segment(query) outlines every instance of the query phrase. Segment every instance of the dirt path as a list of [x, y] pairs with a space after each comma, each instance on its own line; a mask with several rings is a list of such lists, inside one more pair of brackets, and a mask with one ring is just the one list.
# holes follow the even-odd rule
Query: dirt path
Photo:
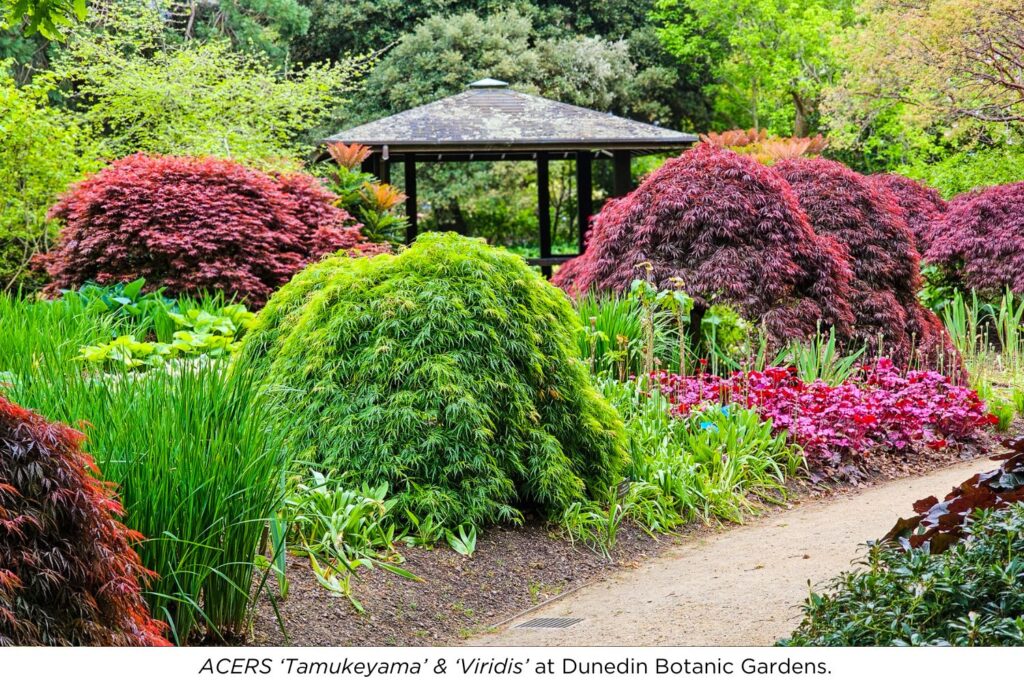
[[[941, 497], [953, 486], [986, 467], [987, 460], [973, 460], [912, 479], [899, 480], [836, 498], [798, 503], [792, 509], [713, 535], [682, 544], [638, 569], [618, 573], [510, 622], [502, 629], [467, 642], [471, 645], [542, 645], [575, 646], [598, 645], [642, 646], [647, 645], [769, 645], [791, 632], [799, 620], [799, 605], [808, 593], [808, 581], [817, 584], [843, 571], [862, 550], [860, 544], [884, 534], [900, 516], [908, 516], [914, 500], [933, 494]], [[566, 628], [517, 628], [518, 624], [540, 617], [569, 617], [583, 620]]]

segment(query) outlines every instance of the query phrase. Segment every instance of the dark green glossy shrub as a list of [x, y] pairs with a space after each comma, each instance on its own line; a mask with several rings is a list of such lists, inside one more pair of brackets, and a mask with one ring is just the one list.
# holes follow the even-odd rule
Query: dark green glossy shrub
[[405, 252], [366, 259], [331, 257], [304, 270], [269, 301], [242, 351], [263, 370], [268, 389], [281, 400], [280, 414], [297, 458], [340, 471], [371, 485], [387, 481], [399, 497], [396, 511], [432, 517], [450, 528], [464, 522], [477, 525], [518, 520], [525, 509], [552, 515], [578, 500], [604, 493], [619, 481], [625, 454], [622, 421], [594, 388], [576, 347], [580, 324], [566, 296], [529, 269], [520, 257], [455, 234], [425, 233]]
[[836, 577], [827, 595], [812, 594], [804, 606], [804, 621], [784, 644], [803, 646], [953, 645], [1024, 645], [1024, 505], [1019, 504], [996, 512], [980, 511], [970, 526], [969, 538], [940, 554], [931, 554], [926, 546], [906, 551], [889, 546], [876, 546], [869, 552], [865, 567]]

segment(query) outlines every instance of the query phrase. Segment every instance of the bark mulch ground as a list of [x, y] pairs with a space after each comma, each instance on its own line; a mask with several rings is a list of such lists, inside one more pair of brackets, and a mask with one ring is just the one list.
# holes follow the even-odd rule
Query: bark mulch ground
[[[319, 585], [304, 558], [289, 557], [288, 575], [291, 586], [287, 600], [277, 602], [289, 638], [283, 635], [270, 600], [261, 596], [250, 645], [348, 646], [416, 646], [456, 644], [541, 603], [588, 584], [617, 569], [637, 566], [683, 539], [692, 539], [697, 534], [715, 533], [720, 527], [691, 524], [672, 535], [653, 538], [634, 526], [625, 525], [610, 558], [565, 540], [555, 527], [531, 520], [524, 527], [491, 529], [481, 534], [473, 558], [463, 557], [442, 544], [432, 550], [401, 547], [404, 568], [424, 580], [416, 583], [381, 569], [360, 571], [353, 583], [354, 594], [366, 611], [358, 613], [347, 598], [330, 593]], [[827, 478], [792, 486], [793, 499], [826, 497], [887, 481], [919, 474], [984, 454], [993, 439], [986, 436], [979, 443], [955, 449], [864, 458], [867, 465], [856, 472], [844, 471], [841, 480]], [[784, 508], [766, 509], [766, 515]]]

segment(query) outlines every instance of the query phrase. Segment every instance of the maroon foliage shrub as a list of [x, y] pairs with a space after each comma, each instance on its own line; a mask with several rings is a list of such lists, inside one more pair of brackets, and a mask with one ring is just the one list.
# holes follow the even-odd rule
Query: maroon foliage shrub
[[388, 243], [374, 243], [367, 240], [360, 231], [360, 226], [348, 212], [336, 206], [337, 196], [331, 192], [315, 177], [301, 173], [276, 175], [279, 189], [297, 203], [293, 215], [306, 226], [303, 234], [310, 235], [309, 250], [312, 255], [318, 256], [343, 250], [352, 250], [364, 255], [392, 252]]
[[938, 224], [931, 246], [925, 256], [927, 261], [939, 265], [951, 281], [964, 288], [979, 290], [979, 295], [987, 298], [999, 296], [1008, 287], [1017, 293], [1024, 293], [1024, 181], [975, 191], [959, 196], [950, 202], [948, 211]]
[[303, 174], [289, 174], [275, 178], [232, 161], [210, 158], [154, 157], [138, 154], [124, 158], [71, 188], [52, 209], [50, 215], [65, 222], [57, 248], [40, 260], [53, 280], [52, 289], [73, 288], [90, 281], [107, 284], [145, 278], [150, 288], [164, 287], [171, 296], [217, 290], [259, 306], [279, 287], [315, 257], [341, 249], [361, 250], [366, 243], [349, 213], [332, 205], [335, 197], [316, 180]]
[[[853, 270], [851, 302], [856, 316], [854, 336], [857, 345], [865, 344], [872, 352], [887, 355], [899, 364], [906, 365], [916, 356], [931, 368], [940, 363], [937, 353], [954, 347], [942, 327], [919, 303], [916, 294], [921, 285], [920, 260], [912, 235], [894, 194], [885, 187], [837, 162], [821, 158], [784, 160], [773, 167], [791, 186], [816, 233], [835, 238], [844, 250]], [[959, 374], [959, 367], [948, 368], [952, 374]], [[943, 356], [941, 365], [952, 361]]]
[[716, 303], [729, 303], [750, 320], [762, 323], [775, 343], [814, 335], [819, 319], [825, 327], [835, 326], [840, 336], [848, 336], [853, 317], [848, 301], [850, 273], [840, 248], [831, 238], [817, 236], [813, 231], [788, 185], [774, 171], [744, 156], [709, 145], [701, 145], [664, 164], [629, 195], [607, 204], [595, 220], [586, 252], [557, 272], [554, 282], [572, 293], [593, 289], [624, 291], [634, 279], [645, 277], [648, 263], [652, 280], [661, 287], [674, 287], [673, 278], [681, 278], [683, 288], [697, 301], [696, 312]]
[[141, 538], [118, 521], [122, 509], [111, 494], [111, 487], [94, 479], [95, 464], [80, 448], [84, 435], [60, 424], [50, 424], [41, 417], [0, 397], [0, 645], [102, 646], [168, 645], [162, 634], [165, 625], [151, 618], [141, 593], [141, 585], [153, 575], [143, 567], [131, 545]]
[[932, 237], [938, 222], [947, 210], [947, 205], [937, 191], [914, 180], [897, 174], [876, 174], [867, 178], [878, 187], [888, 189], [895, 197], [897, 203], [901, 209], [907, 224], [914, 236], [917, 249], [920, 254], [924, 254], [931, 245]]
[[989, 459], [1002, 462], [996, 469], [976, 474], [954, 488], [941, 503], [934, 495], [918, 500], [912, 507], [917, 514], [909, 519], [900, 519], [882, 541], [899, 543], [903, 548], [920, 548], [926, 545], [932, 554], [940, 554], [954, 544], [967, 538], [970, 530], [969, 522], [977, 517], [982, 510], [996, 510], [1024, 502], [1024, 437], [1003, 440], [1002, 444], [1007, 450]]

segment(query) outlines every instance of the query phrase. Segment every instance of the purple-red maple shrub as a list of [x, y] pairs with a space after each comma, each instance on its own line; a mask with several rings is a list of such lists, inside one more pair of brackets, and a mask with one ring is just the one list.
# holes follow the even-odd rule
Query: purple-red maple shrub
[[787, 183], [775, 172], [751, 159], [705, 143], [664, 164], [628, 196], [609, 202], [595, 219], [585, 253], [558, 271], [553, 281], [571, 293], [593, 290], [624, 291], [634, 279], [648, 277], [659, 287], [674, 287], [677, 282], [696, 300], [695, 314], [716, 303], [731, 304], [747, 319], [763, 325], [774, 344], [815, 335], [819, 320], [824, 327], [834, 326], [841, 337], [848, 337], [854, 317], [849, 302], [850, 270], [836, 241], [815, 234]]
[[920, 259], [914, 240], [895, 195], [885, 187], [835, 161], [819, 158], [801, 158], [781, 161], [773, 167], [791, 186], [817, 234], [832, 237], [840, 243], [852, 268], [851, 298], [856, 318], [853, 340], [857, 346], [866, 345], [873, 354], [889, 356], [904, 367], [914, 359], [930, 367], [941, 366], [952, 374], [959, 375], [958, 363], [950, 355], [955, 348], [942, 327], [937, 328], [915, 295], [921, 286]]
[[1024, 293], [1024, 181], [973, 191], [959, 196], [950, 202], [948, 210], [937, 226], [931, 246], [925, 256], [926, 260], [941, 267], [949, 280], [963, 288], [977, 290], [982, 297], [997, 297], [1008, 287], [1016, 293]]
[[914, 237], [918, 252], [923, 255], [930, 246], [938, 222], [948, 209], [947, 204], [936, 190], [905, 176], [885, 173], [868, 176], [869, 180], [878, 187], [888, 189], [894, 196]]
[[1005, 439], [1001, 443], [1007, 450], [989, 458], [1002, 464], [994, 469], [976, 474], [953, 488], [941, 503], [934, 495], [915, 501], [913, 508], [917, 514], [909, 519], [901, 518], [882, 540], [896, 543], [905, 548], [919, 548], [927, 546], [932, 554], [940, 554], [954, 544], [969, 537], [971, 520], [976, 518], [982, 510], [997, 510], [1024, 503], [1024, 437]]
[[164, 624], [151, 618], [141, 591], [153, 573], [144, 568], [132, 546], [142, 538], [119, 521], [122, 511], [112, 492], [112, 486], [94, 478], [95, 462], [80, 449], [84, 435], [61, 424], [55, 424], [0, 397], [0, 645], [45, 646], [138, 646], [170, 644], [163, 636]]
[[38, 260], [52, 278], [51, 291], [76, 287], [90, 281], [108, 285], [144, 277], [149, 288], [163, 287], [171, 296], [217, 290], [258, 306], [311, 260], [330, 252], [346, 249], [356, 253], [380, 251], [364, 239], [358, 226], [348, 213], [333, 205], [336, 197], [310, 176], [298, 173], [274, 177], [226, 159], [135, 155], [120, 160], [72, 187], [49, 212], [65, 222], [57, 247]]

